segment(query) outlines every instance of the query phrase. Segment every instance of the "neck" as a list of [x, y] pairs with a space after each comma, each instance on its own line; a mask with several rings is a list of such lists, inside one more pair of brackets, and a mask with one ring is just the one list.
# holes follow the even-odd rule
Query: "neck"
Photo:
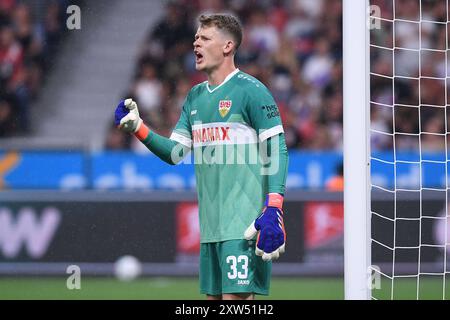
[[236, 68], [233, 61], [228, 63], [224, 63], [222, 64], [217, 68], [207, 73], [208, 77], [208, 84], [211, 85], [218, 85], [222, 83], [229, 74], [233, 72]]

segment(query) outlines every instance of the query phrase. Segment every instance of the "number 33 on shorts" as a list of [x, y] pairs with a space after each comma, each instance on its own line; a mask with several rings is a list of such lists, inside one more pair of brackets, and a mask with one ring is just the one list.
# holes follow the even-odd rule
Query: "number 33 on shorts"
[[[232, 280], [237, 278], [242, 279], [247, 279], [248, 275], [248, 260], [249, 262], [248, 256], [244, 255], [239, 255], [238, 257], [231, 255], [226, 257], [226, 262], [229, 266], [231, 270], [227, 273], [228, 279]], [[238, 269], [239, 266], [239, 271]]]

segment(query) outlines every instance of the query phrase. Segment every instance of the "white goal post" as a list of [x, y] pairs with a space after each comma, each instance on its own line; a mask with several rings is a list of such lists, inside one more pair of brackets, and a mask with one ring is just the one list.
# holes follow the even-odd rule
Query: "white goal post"
[[450, 132], [449, 128], [450, 92], [449, 46], [450, 42], [450, 0], [354, 0], [343, 0], [344, 146], [344, 253], [345, 299], [450, 299], [450, 219], [449, 204]]
[[370, 240], [371, 235], [370, 214], [370, 160], [369, 127], [370, 123], [369, 108], [369, 39], [370, 35], [367, 25], [369, 3], [368, 0], [343, 0], [343, 75], [344, 109], [343, 121], [344, 125], [344, 179], [345, 183], [344, 190], [344, 265], [345, 299], [358, 300], [371, 299], [371, 293], [369, 286], [371, 257]]

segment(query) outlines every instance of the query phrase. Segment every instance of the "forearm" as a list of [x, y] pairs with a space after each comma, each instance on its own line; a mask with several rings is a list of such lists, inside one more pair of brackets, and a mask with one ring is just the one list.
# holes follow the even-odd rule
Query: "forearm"
[[157, 134], [146, 127], [145, 124], [142, 124], [140, 129], [135, 135], [147, 148], [162, 160], [169, 164], [174, 165], [178, 163], [189, 153], [190, 149], [187, 147], [177, 142], [170, 139]]
[[288, 154], [287, 147], [285, 141], [284, 134], [279, 134], [278, 136], [274, 137], [268, 139], [267, 147], [269, 151], [270, 160], [270, 164], [274, 169], [268, 176], [268, 193], [278, 193], [284, 195], [286, 187], [286, 182], [288, 166]]
[[266, 152], [262, 157], [265, 163], [263, 172], [268, 175], [268, 193], [265, 200], [263, 211], [246, 230], [243, 237], [248, 240], [252, 239], [259, 233], [256, 242], [255, 254], [262, 257], [263, 261], [268, 261], [276, 259], [285, 251], [286, 234], [283, 219], [283, 203], [288, 163], [288, 157], [287, 148], [285, 143], [284, 134], [281, 133], [270, 138], [260, 144], [260, 148], [266, 148]]

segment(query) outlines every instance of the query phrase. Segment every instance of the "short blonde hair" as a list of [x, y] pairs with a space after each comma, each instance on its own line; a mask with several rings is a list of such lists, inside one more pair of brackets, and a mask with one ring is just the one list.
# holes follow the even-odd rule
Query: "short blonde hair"
[[199, 23], [200, 23], [200, 27], [207, 27], [214, 26], [223, 31], [231, 35], [235, 41], [235, 50], [237, 50], [240, 45], [242, 41], [242, 28], [241, 24], [238, 19], [234, 16], [229, 14], [213, 14], [209, 15], [200, 15], [198, 19]]

